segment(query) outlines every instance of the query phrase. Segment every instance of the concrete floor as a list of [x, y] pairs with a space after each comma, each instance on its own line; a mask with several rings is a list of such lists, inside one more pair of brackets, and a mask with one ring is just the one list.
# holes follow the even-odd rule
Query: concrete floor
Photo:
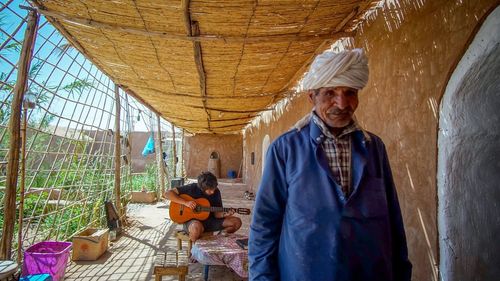
[[[171, 221], [168, 216], [168, 201], [154, 204], [128, 204], [128, 220], [129, 224], [115, 242], [111, 242], [109, 249], [99, 260], [90, 262], [83, 261], [71, 262], [66, 270], [65, 280], [154, 280], [153, 269], [154, 259], [157, 251], [177, 250], [177, 242], [173, 235], [179, 226]], [[245, 199], [244, 194], [247, 188], [244, 184], [220, 180], [219, 185], [225, 207], [241, 207], [252, 208], [254, 201]], [[240, 277], [225, 266], [210, 266], [209, 280], [225, 281], [234, 280], [247, 280]], [[190, 264], [187, 280], [203, 280], [203, 266], [196, 262]], [[238, 233], [247, 234], [251, 216], [239, 216], [244, 223]], [[177, 276], [165, 276], [162, 280], [177, 280]]]

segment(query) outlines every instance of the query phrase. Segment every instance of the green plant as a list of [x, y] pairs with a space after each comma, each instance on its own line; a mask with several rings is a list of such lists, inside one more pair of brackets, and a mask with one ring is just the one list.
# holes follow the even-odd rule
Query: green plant
[[139, 174], [135, 174], [131, 176], [131, 191], [141, 191], [143, 184], [144, 186], [144, 181], [145, 175]]
[[[44, 205], [48, 197], [48, 193], [47, 192], [43, 192], [39, 194], [30, 194], [25, 196], [24, 201], [23, 213], [23, 217], [34, 217], [42, 215], [44, 211], [45, 206]], [[20, 199], [19, 194], [17, 200], [19, 203]]]
[[97, 199], [91, 206], [90, 218], [89, 216], [88, 221], [90, 223], [94, 221], [95, 220], [97, 220], [97, 223], [92, 226], [96, 226], [96, 227], [102, 224], [104, 224], [103, 216], [102, 215], [102, 211], [104, 204], [103, 199]]
[[[81, 218], [80, 218], [83, 213], [83, 206], [75, 205], [70, 208], [46, 216], [44, 220], [43, 219], [42, 229], [50, 229], [49, 233], [45, 237], [46, 240], [55, 239], [55, 240], [69, 238], [70, 235], [77, 232], [82, 229], [81, 225], [85, 225], [85, 219], [83, 219], [83, 223], [81, 223]], [[58, 227], [57, 229], [53, 229], [56, 224]], [[56, 234], [53, 232], [57, 231]]]
[[157, 189], [156, 188], [157, 174], [157, 165], [154, 163], [148, 163], [146, 167], [146, 176], [144, 184], [145, 184], [146, 189], [153, 190]]
[[141, 174], [136, 174], [132, 175], [131, 180], [131, 190], [134, 191], [141, 191], [145, 189], [149, 191], [155, 191], [157, 186], [157, 167], [155, 163], [150, 163], [148, 164], [147, 164], [145, 169], [145, 173]]

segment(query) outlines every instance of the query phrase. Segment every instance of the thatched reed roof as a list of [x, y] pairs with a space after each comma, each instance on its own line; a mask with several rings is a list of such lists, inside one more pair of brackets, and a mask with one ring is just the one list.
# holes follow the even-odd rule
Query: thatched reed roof
[[376, 1], [337, 0], [333, 1], [282, 0], [272, 1], [228, 0], [221, 1], [205, 0], [152, 1], [143, 0], [35, 0], [37, 7], [64, 35], [75, 46], [125, 90], [145, 103], [170, 122], [193, 133], [237, 133], [256, 116], [289, 94], [316, 54], [321, 52], [337, 39], [352, 35], [357, 23]]

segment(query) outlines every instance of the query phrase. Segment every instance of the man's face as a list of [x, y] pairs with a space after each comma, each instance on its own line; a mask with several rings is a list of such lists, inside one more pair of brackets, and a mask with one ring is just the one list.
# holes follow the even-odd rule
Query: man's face
[[209, 196], [213, 195], [215, 192], [216, 188], [206, 188], [204, 192]]
[[339, 128], [347, 126], [351, 121], [354, 113], [358, 105], [358, 90], [353, 88], [341, 86], [342, 87], [335, 87], [321, 88], [317, 90], [310, 90], [308, 94], [310, 102], [315, 106], [315, 112], [323, 121], [328, 127]]

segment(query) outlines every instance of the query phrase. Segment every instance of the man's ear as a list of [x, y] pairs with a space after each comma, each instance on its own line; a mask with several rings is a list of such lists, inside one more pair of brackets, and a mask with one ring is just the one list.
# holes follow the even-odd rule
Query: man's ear
[[314, 90], [308, 90], [307, 93], [309, 102], [313, 105], [315, 104], [314, 101], [314, 94], [315, 96]]

